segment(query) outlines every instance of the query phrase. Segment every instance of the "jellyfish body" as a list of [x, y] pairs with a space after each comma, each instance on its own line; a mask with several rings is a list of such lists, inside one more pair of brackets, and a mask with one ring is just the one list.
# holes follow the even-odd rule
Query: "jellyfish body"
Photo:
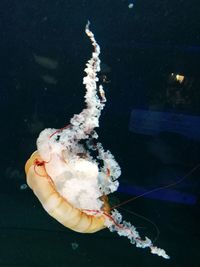
[[[57, 190], [54, 182], [47, 172], [45, 167], [46, 163], [42, 160], [37, 151], [35, 151], [28, 160], [25, 166], [25, 170], [27, 179], [27, 183], [39, 200], [46, 211], [55, 219], [66, 227], [78, 232], [85, 233], [94, 233], [106, 227], [104, 223], [105, 219], [104, 215], [100, 215], [96, 216], [87, 214], [82, 210], [73, 206], [69, 201], [60, 194]], [[107, 213], [109, 210], [109, 205], [105, 196], [102, 200], [104, 203], [104, 209]]]
[[95, 130], [99, 125], [99, 118], [106, 101], [105, 94], [102, 86], [97, 85], [98, 79], [97, 74], [100, 70], [100, 48], [95, 39], [94, 35], [90, 30], [88, 21], [85, 31], [91, 42], [94, 48], [91, 59], [87, 62], [85, 70], [87, 75], [82, 79], [86, 89], [85, 98], [86, 107], [79, 114], [75, 114], [70, 121], [69, 125], [59, 130], [53, 129], [46, 129], [41, 132], [37, 140], [37, 149], [26, 162], [25, 169], [27, 179], [27, 183], [39, 200], [46, 211], [59, 222], [68, 228], [81, 233], [94, 233], [106, 227], [112, 232], [115, 231], [121, 236], [126, 236], [130, 241], [138, 247], [144, 248], [148, 247], [151, 249], [151, 253], [156, 254], [165, 258], [169, 258], [165, 251], [154, 246], [149, 238], [146, 237], [143, 241], [136, 229], [129, 222], [123, 221], [120, 213], [116, 210], [111, 209], [108, 202], [107, 195], [116, 191], [119, 185], [118, 178], [121, 174], [121, 169], [110, 151], [105, 151], [101, 143], [97, 142], [98, 135]]

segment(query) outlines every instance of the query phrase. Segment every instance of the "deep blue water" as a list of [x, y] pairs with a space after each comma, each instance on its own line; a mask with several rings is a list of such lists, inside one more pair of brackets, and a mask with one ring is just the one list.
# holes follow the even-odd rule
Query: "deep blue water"
[[[184, 180], [171, 188], [181, 194], [189, 194], [195, 198], [195, 202], [189, 205], [183, 201], [178, 203], [169, 198], [164, 201], [160, 198], [140, 198], [128, 204], [122, 208], [142, 215], [154, 222], [160, 230], [160, 236], [156, 243], [171, 255], [171, 259], [167, 261], [150, 254], [147, 250], [138, 249], [128, 243], [129, 241], [105, 230], [92, 235], [79, 234], [64, 228], [46, 214], [30, 189], [23, 190], [19, 187], [25, 183], [24, 163], [36, 148], [35, 142], [40, 131], [47, 127], [60, 128], [68, 123], [73, 114], [79, 113], [84, 106], [84, 88], [82, 81], [86, 61], [90, 58], [92, 47], [84, 32], [88, 18], [91, 23], [91, 28], [101, 48], [101, 59], [104, 66], [100, 75], [101, 82], [106, 77], [104, 84], [107, 100], [106, 106], [102, 113], [98, 133], [105, 148], [111, 150], [122, 169], [121, 184], [140, 186], [148, 190], [178, 181], [200, 162], [200, 146], [198, 138], [167, 130], [167, 126], [156, 135], [147, 134], [130, 131], [131, 111], [135, 109], [200, 117], [200, 23], [199, 19], [200, 1], [134, 0], [134, 7], [130, 9], [127, 5], [132, 1], [124, 0], [97, 0], [21, 1], [1, 0], [0, 5], [0, 95], [1, 129], [0, 232], [0, 266], [50, 266], [54, 267], [75, 266], [92, 266], [96, 267], [109, 266], [157, 266], [196, 267], [200, 266], [198, 258], [200, 233], [199, 226], [199, 178], [200, 170], [197, 169]], [[147, 221], [123, 210], [124, 219], [129, 220], [145, 235], [153, 239], [156, 235], [156, 229]], [[54, 69], [45, 68], [34, 61], [34, 54], [53, 59], [58, 62], [58, 67]], [[122, 202], [133, 196], [131, 192], [117, 192], [113, 201]], [[177, 82], [172, 73], [185, 76], [183, 83]]]

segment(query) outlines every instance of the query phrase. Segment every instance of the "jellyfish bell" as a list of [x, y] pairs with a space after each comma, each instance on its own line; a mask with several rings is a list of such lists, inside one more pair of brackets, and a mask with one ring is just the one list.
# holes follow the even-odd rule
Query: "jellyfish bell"
[[[54, 171], [54, 173], [48, 171], [48, 163], [45, 163], [37, 151], [35, 151], [25, 165], [25, 169], [27, 177], [27, 182], [28, 186], [32, 189], [46, 211], [55, 219], [66, 227], [78, 232], [85, 233], [92, 233], [100, 230], [106, 227], [104, 223], [105, 219], [103, 215], [94, 216], [83, 211], [78, 207], [72, 204], [77, 200], [71, 198], [70, 194], [66, 196], [65, 192], [62, 192], [62, 184], [64, 184], [64, 181], [72, 178], [69, 174], [65, 176], [69, 167], [66, 162], [62, 167], [63, 172], [61, 172], [61, 169], [54, 167], [58, 172]], [[108, 202], [106, 198], [102, 197], [100, 201], [102, 204], [102, 210], [109, 212], [109, 207]], [[72, 176], [76, 174], [76, 171], [71, 171]], [[61, 177], [61, 182], [55, 180]], [[54, 164], [50, 160], [50, 164]]]

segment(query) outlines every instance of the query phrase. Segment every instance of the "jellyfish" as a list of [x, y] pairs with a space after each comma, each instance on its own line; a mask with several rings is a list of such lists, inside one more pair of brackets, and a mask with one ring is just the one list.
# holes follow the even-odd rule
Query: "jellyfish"
[[25, 168], [27, 183], [39, 200], [45, 210], [51, 216], [64, 226], [74, 231], [82, 233], [94, 233], [107, 227], [111, 232], [115, 231], [121, 236], [127, 236], [131, 243], [139, 247], [144, 248], [149, 247], [152, 253], [163, 257], [167, 259], [169, 257], [164, 250], [154, 246], [149, 238], [142, 239], [133, 225], [123, 220], [119, 211], [109, 206], [108, 195], [116, 191], [119, 185], [118, 179], [121, 174], [121, 170], [119, 165], [110, 151], [104, 149], [102, 145], [98, 140], [98, 136], [96, 129], [99, 125], [99, 119], [106, 102], [105, 92], [102, 86], [98, 84], [98, 77], [97, 75], [100, 70], [100, 48], [93, 33], [89, 27], [89, 21], [86, 25], [85, 31], [91, 42], [94, 50], [91, 58], [87, 61], [85, 70], [86, 76], [82, 79], [86, 89], [85, 98], [86, 107], [78, 114], [75, 114], [71, 119], [69, 124], [61, 129], [53, 129], [49, 128], [42, 131], [37, 140], [37, 149], [31, 156], [26, 163]]

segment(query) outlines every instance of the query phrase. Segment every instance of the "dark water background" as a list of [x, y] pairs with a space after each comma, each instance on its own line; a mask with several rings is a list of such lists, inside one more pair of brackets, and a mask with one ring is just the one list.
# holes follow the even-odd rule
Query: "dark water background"
[[[141, 198], [128, 204], [124, 209], [141, 214], [154, 222], [160, 230], [160, 236], [155, 245], [165, 248], [171, 260], [164, 260], [130, 244], [128, 240], [106, 230], [90, 235], [78, 234], [64, 228], [46, 214], [30, 189], [19, 189], [25, 183], [24, 164], [32, 152], [36, 149], [35, 142], [40, 131], [47, 127], [60, 128], [68, 123], [73, 114], [80, 112], [83, 107], [84, 88], [82, 85], [85, 63], [90, 57], [92, 49], [84, 31], [87, 20], [91, 20], [91, 27], [101, 48], [101, 59], [104, 64], [104, 71], [99, 75], [106, 75], [107, 81], [104, 85], [108, 101], [102, 114], [98, 131], [101, 141], [106, 149], [110, 149], [122, 168], [121, 182], [151, 188], [172, 183], [184, 175], [200, 162], [199, 156], [200, 148], [199, 141], [179, 135], [164, 132], [158, 136], [135, 134], [129, 131], [130, 112], [133, 108], [152, 109], [199, 116], [200, 112], [200, 18], [200, 1], [135, 0], [133, 8], [128, 7], [129, 1], [96, 0], [22, 1], [0, 0], [0, 103], [1, 127], [0, 230], [0, 266], [50, 266], [55, 267], [74, 266], [92, 266], [96, 267], [109, 266], [153, 266], [200, 267], [199, 254], [200, 245], [199, 214], [199, 170], [193, 173], [184, 181], [172, 189], [192, 194], [198, 199], [194, 205], [188, 205], [166, 201], [154, 200], [147, 198]], [[185, 75], [186, 79], [181, 105], [173, 99], [167, 99], [167, 91], [171, 85], [169, 79], [171, 72]], [[132, 222], [142, 234], [154, 239], [157, 230], [151, 224], [135, 215], [122, 211], [124, 218]], [[59, 64], [56, 70], [45, 69], [34, 61], [34, 54], [55, 59]], [[115, 193], [115, 200], [120, 202], [129, 198], [129, 194]], [[47, 83], [41, 78], [44, 74], [55, 78], [56, 84]]]

